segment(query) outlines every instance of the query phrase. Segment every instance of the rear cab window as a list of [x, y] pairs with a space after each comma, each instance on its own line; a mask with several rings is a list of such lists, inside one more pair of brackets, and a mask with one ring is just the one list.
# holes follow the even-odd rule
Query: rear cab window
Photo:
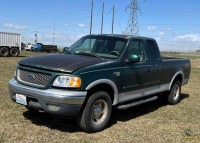
[[154, 40], [147, 40], [147, 43], [150, 55], [149, 56], [151, 57], [149, 57], [151, 60], [152, 64], [155, 64], [159, 62], [160, 60], [160, 54], [157, 44]]

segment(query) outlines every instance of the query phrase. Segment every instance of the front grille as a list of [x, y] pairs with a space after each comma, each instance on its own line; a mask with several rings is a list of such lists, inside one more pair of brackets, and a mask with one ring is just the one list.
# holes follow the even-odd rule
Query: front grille
[[21, 82], [31, 84], [37, 86], [43, 87], [47, 85], [50, 79], [51, 75], [43, 73], [36, 72], [32, 71], [22, 70], [24, 69], [18, 69], [17, 75], [17, 79]]

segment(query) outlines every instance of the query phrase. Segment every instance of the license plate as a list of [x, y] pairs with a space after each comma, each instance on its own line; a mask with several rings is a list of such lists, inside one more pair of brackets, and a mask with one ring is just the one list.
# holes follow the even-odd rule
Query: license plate
[[27, 103], [26, 96], [21, 94], [16, 94], [16, 102], [23, 105], [27, 105]]

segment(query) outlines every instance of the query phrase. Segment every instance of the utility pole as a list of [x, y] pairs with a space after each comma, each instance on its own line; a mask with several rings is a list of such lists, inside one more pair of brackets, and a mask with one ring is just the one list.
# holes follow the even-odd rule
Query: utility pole
[[113, 4], [113, 10], [112, 23], [112, 33], [113, 35], [114, 25], [114, 20], [115, 12], [115, 8]]
[[93, 18], [93, 0], [92, 1], [91, 14], [90, 29], [90, 36], [92, 34], [92, 30]]
[[128, 7], [130, 9], [130, 13], [129, 20], [127, 26], [126, 33], [132, 35], [139, 35], [138, 19], [137, 18], [137, 11], [140, 10], [138, 6], [138, 0], [132, 0], [132, 2], [127, 6], [126, 11]]
[[101, 35], [103, 31], [103, 27], [104, 17], [104, 4], [103, 2], [102, 11], [102, 17], [101, 30]]
[[35, 39], [35, 43], [37, 43], [37, 38], [38, 40], [37, 35], [37, 29], [36, 27]]
[[55, 32], [55, 20], [54, 18], [54, 22], [53, 35], [53, 46], [54, 44], [54, 40], [55, 36], [54, 38]]

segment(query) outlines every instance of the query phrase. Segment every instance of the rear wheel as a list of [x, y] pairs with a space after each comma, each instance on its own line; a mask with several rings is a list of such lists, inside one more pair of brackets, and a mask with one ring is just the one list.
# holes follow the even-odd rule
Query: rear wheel
[[99, 92], [94, 93], [88, 100], [86, 105], [83, 110], [79, 115], [77, 118], [77, 122], [78, 124], [84, 131], [89, 132], [95, 132], [103, 130], [106, 126], [109, 121], [111, 115], [112, 107], [112, 102], [110, 97], [108, 93], [103, 91], [99, 91]]
[[177, 104], [179, 101], [180, 103], [181, 93], [181, 85], [180, 81], [175, 81], [172, 86], [169, 92], [167, 93], [169, 94], [168, 97], [168, 103], [172, 105]]
[[19, 54], [19, 49], [17, 48], [12, 48], [10, 51], [10, 56], [15, 57], [17, 57]]
[[9, 49], [6, 47], [2, 47], [0, 50], [0, 56], [5, 57], [7, 57], [9, 54]]

